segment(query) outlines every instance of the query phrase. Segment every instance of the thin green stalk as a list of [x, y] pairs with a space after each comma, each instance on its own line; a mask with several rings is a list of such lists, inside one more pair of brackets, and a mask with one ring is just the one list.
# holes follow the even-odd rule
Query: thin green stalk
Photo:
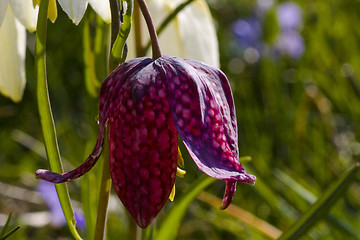
[[135, 49], [136, 57], [140, 57], [143, 56], [142, 53], [142, 38], [143, 40], [142, 34], [140, 17], [141, 17], [139, 6], [137, 1], [134, 2], [133, 20], [134, 24], [135, 42]]
[[94, 240], [103, 240], [105, 236], [107, 218], [108, 206], [109, 199], [111, 187], [110, 169], [109, 162], [109, 151], [108, 138], [109, 137], [105, 136], [104, 148], [103, 153], [103, 166], [102, 173], [100, 190], [97, 216], [95, 229]]
[[[168, 25], [178, 14], [180, 12], [187, 6], [195, 0], [187, 0], [176, 7], [174, 11], [169, 14], [156, 30], [158, 37]], [[151, 41], [150, 39], [142, 51], [142, 55], [145, 55], [146, 53], [149, 49], [151, 45]]]
[[[35, 78], [37, 81], [37, 96], [40, 119], [47, 155], [51, 170], [55, 172], [61, 173], [63, 172], [57, 140], [55, 127], [50, 104], [46, 74], [46, 60], [45, 56], [46, 48], [47, 18], [47, 12], [49, 0], [41, 1], [38, 18], [36, 35], [35, 56]], [[70, 230], [75, 239], [82, 239], [77, 232], [75, 226], [76, 222], [70, 201], [67, 185], [64, 183], [55, 185], [60, 203], [62, 207], [64, 215]]]

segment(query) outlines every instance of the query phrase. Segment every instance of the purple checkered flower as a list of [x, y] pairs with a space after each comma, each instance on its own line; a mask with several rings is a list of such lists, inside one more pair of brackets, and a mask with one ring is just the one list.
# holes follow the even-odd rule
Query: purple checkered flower
[[177, 168], [178, 146], [178, 133], [192, 158], [200, 170], [212, 177], [226, 181], [226, 188], [222, 208], [226, 208], [231, 202], [234, 195], [237, 181], [254, 185], [256, 177], [246, 173], [238, 159], [237, 126], [234, 103], [229, 83], [225, 75], [218, 69], [197, 61], [180, 59], [175, 57], [164, 56], [154, 60], [147, 58], [138, 58], [127, 61], [121, 65], [107, 77], [101, 87], [99, 109], [99, 135], [95, 148], [87, 160], [77, 169], [62, 175], [45, 170], [38, 170], [36, 174], [38, 178], [57, 183], [76, 178], [86, 173], [96, 162], [102, 151], [105, 134], [107, 127], [110, 151], [110, 164], [111, 176], [114, 188], [124, 205], [140, 227], [146, 228], [160, 211], [170, 194], [174, 184]]

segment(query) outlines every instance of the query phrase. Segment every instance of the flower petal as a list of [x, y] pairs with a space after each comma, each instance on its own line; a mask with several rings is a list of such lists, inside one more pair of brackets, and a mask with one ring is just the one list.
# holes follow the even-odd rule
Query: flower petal
[[[204, 62], [219, 68], [218, 42], [214, 25], [208, 6], [204, 0], [197, 0], [185, 7], [165, 29], [159, 36], [159, 42], [163, 53], [168, 55], [175, 56], [185, 59], [192, 59]], [[177, 6], [185, 1], [180, 0], [147, 0], [147, 4], [155, 25], [157, 28], [167, 16], [175, 10]], [[135, 40], [134, 31], [131, 31], [128, 40], [129, 46], [128, 58], [130, 59], [135, 57]], [[141, 17], [142, 35], [142, 45], [147, 44], [149, 40], [148, 33], [144, 20]], [[152, 51], [148, 51], [147, 54], [149, 57]]]
[[2, 25], [2, 23], [5, 17], [5, 16], [7, 9], [8, 4], [8, 0], [4, 0], [0, 1], [0, 28]]
[[[114, 98], [116, 98], [118, 91], [115, 90], [124, 86], [125, 80], [133, 74], [137, 66], [141, 65], [144, 61], [138, 59], [134, 59], [127, 62], [118, 67], [122, 73], [122, 69], [128, 68], [127, 74], [122, 74], [122, 79], [117, 81], [115, 86], [113, 85], [115, 80], [114, 75], [116, 71], [110, 74], [104, 82], [102, 86], [100, 91], [99, 108], [99, 133], [96, 144], [93, 151], [84, 163], [77, 168], [71, 171], [61, 174], [53, 172], [46, 170], [40, 169], [36, 171], [36, 177], [50, 182], [57, 183], [65, 182], [71, 179], [75, 179], [83, 175], [89, 171], [95, 164], [99, 158], [102, 152], [107, 122], [109, 118], [114, 110], [115, 103]], [[148, 61], [152, 61], [149, 58]]]
[[[183, 50], [184, 55], [187, 55], [183, 58], [201, 61], [216, 67], [220, 67], [219, 59], [219, 55], [218, 42], [214, 25], [212, 17], [208, 6], [205, 0], [197, 0], [192, 3], [181, 12], [178, 14], [177, 18]], [[168, 42], [168, 44], [172, 42]]]
[[224, 74], [219, 70], [215, 68], [196, 61], [184, 60], [178, 58], [165, 56], [154, 61], [158, 66], [166, 82], [173, 119], [180, 136], [194, 161], [201, 170], [210, 176], [219, 179], [235, 182], [241, 182], [254, 184], [256, 177], [246, 173], [238, 159], [237, 134], [237, 126], [234, 106], [229, 84]]
[[0, 46], [4, 46], [2, 51], [0, 55], [0, 93], [11, 98], [15, 103], [21, 100], [25, 86], [26, 79], [25, 74], [25, 66], [26, 44], [26, 30], [15, 17], [10, 7], [11, 6], [7, 6], [7, 12], [2, 24], [0, 28]]
[[10, 0], [9, 3], [16, 17], [26, 28], [28, 30], [32, 32], [36, 30], [37, 19], [38, 13], [38, 7], [33, 8], [33, 4], [32, 0]]
[[178, 135], [171, 116], [168, 99], [162, 77], [154, 67], [153, 61], [149, 58], [142, 58], [129, 61], [123, 64], [103, 83], [107, 86], [112, 86], [108, 93], [111, 100], [109, 110], [109, 122], [110, 170], [114, 188], [120, 199], [133, 218], [141, 228], [146, 228], [159, 212], [169, 197], [175, 180], [178, 152]]
[[225, 193], [223, 199], [222, 206], [219, 208], [223, 210], [227, 208], [230, 204], [234, 196], [236, 189], [236, 184], [238, 183], [231, 181], [226, 181], [226, 188]]
[[58, 0], [58, 1], [62, 8], [67, 14], [74, 24], [78, 25], [82, 18], [86, 10], [88, 4], [88, 0]]
[[110, 23], [111, 22], [111, 18], [110, 5], [108, 0], [89, 0], [89, 3], [94, 10], [106, 23]]

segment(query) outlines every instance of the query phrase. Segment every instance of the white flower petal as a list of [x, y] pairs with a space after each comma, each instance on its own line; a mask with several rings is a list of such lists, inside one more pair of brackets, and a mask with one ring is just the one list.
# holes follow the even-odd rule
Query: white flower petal
[[111, 21], [111, 16], [109, 0], [89, 0], [89, 3], [94, 10], [106, 23], [110, 23]]
[[[167, 55], [180, 57], [186, 59], [191, 59], [201, 61], [219, 68], [218, 41], [210, 12], [206, 3], [204, 0], [197, 0], [184, 8], [170, 24], [164, 30], [159, 37], [159, 42], [162, 53]], [[177, 6], [183, 2], [182, 0], [148, 0], [147, 2], [149, 10], [153, 18], [154, 24], [158, 27], [162, 22]], [[135, 58], [135, 42], [134, 31], [131, 31], [128, 42], [129, 51], [128, 54], [128, 59]], [[145, 45], [149, 39], [149, 34], [142, 17], [142, 34], [143, 38], [142, 44]], [[151, 52], [150, 50], [146, 55], [150, 56]]]
[[213, 20], [208, 7], [204, 0], [199, 0], [194, 2], [188, 6], [181, 12], [177, 16], [181, 39], [183, 44], [183, 53], [185, 58], [187, 58], [204, 62], [219, 68], [219, 57], [218, 42], [214, 25]]
[[38, 13], [38, 6], [34, 9], [32, 0], [10, 0], [9, 3], [15, 16], [26, 28], [28, 30], [32, 32], [36, 30], [37, 19]]
[[25, 66], [26, 44], [26, 30], [24, 26], [16, 19], [9, 5], [8, 7], [6, 15], [0, 28], [0, 47], [1, 51], [0, 58], [0, 92], [4, 95], [10, 97], [13, 101], [17, 102], [21, 100], [23, 93], [25, 85], [26, 78], [25, 77]]
[[82, 18], [86, 10], [88, 4], [88, 0], [58, 0], [59, 3], [62, 8], [67, 14], [74, 24], [78, 25]]
[[0, 0], [0, 26], [1, 28], [2, 23], [6, 13], [8, 2], [8, 0]]

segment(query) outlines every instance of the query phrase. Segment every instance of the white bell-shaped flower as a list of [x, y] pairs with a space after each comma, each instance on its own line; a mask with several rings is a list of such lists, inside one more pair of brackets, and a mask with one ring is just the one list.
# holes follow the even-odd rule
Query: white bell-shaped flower
[[[162, 52], [164, 54], [172, 56], [177, 56], [181, 58], [201, 61], [216, 67], [219, 67], [219, 61], [218, 42], [212, 17], [207, 4], [204, 0], [195, 0], [183, 9], [159, 36], [159, 41]], [[181, 0], [148, 0], [147, 3], [148, 7], [153, 19], [155, 26], [158, 27], [167, 16], [179, 5], [185, 1]], [[128, 55], [128, 59], [135, 58], [135, 40], [134, 31], [132, 30], [129, 37], [128, 44], [129, 50]], [[149, 36], [145, 22], [141, 17], [142, 34], [143, 38], [142, 43], [143, 46], [149, 42]], [[147, 55], [151, 56], [151, 51], [147, 51]]]

